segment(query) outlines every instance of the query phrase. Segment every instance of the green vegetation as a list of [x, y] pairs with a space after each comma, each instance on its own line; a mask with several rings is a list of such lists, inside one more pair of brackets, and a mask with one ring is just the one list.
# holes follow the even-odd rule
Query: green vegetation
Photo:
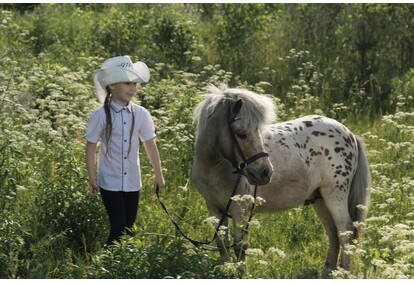
[[[106, 58], [116, 55], [130, 55], [132, 59], [147, 62], [151, 69], [151, 82], [137, 93], [136, 101], [148, 108], [154, 117], [167, 185], [162, 197], [184, 231], [195, 239], [207, 240], [213, 232], [203, 200], [192, 185], [190, 177], [195, 131], [192, 119], [192, 111], [201, 99], [200, 93], [206, 85], [223, 83], [271, 95], [278, 106], [278, 119], [282, 121], [312, 113], [322, 114], [337, 119], [365, 139], [372, 171], [371, 204], [363, 240], [348, 251], [353, 254], [352, 272], [338, 270], [332, 278], [414, 278], [414, 99], [414, 35], [413, 4], [64, 4], [0, 4], [0, 203], [0, 278], [237, 278], [237, 263], [222, 264], [217, 252], [196, 248], [177, 234], [150, 189], [152, 181], [151, 165], [142, 157], [142, 166], [144, 187], [134, 237], [124, 239], [117, 248], [103, 250], [108, 223], [101, 200], [89, 196], [86, 169], [84, 164], [85, 126], [90, 113], [99, 106], [94, 94], [92, 74]], [[311, 207], [305, 206], [280, 214], [257, 215], [250, 231], [249, 274], [244, 278], [321, 278], [328, 243], [322, 225]]]

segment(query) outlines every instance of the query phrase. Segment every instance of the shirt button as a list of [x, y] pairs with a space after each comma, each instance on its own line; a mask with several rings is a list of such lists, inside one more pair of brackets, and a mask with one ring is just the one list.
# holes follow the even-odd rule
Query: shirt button
[[126, 124], [126, 122], [123, 123]]
[[127, 142], [127, 140], [124, 140], [124, 142]]
[[124, 171], [124, 175], [127, 175], [126, 171], [125, 173]]

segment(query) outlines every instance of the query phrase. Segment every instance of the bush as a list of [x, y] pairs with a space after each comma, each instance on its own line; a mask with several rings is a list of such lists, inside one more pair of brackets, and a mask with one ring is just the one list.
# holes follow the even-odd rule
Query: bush
[[127, 238], [123, 240], [114, 247], [103, 251], [93, 257], [92, 264], [89, 268], [88, 278], [124, 279], [143, 278], [143, 279], [170, 278], [214, 278], [213, 267], [218, 263], [214, 260], [210, 259], [210, 256], [201, 250], [190, 247], [188, 242], [180, 238], [167, 235], [142, 235], [137, 234], [132, 238]]

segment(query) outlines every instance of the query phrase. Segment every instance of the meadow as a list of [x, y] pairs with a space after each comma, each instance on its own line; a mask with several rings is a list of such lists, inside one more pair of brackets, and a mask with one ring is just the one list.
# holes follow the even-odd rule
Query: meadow
[[[101, 106], [94, 95], [92, 74], [109, 54], [99, 50], [94, 53], [81, 50], [83, 40], [92, 38], [76, 21], [93, 21], [92, 10], [84, 7], [72, 8], [46, 5], [24, 15], [4, 9], [0, 15], [0, 35], [5, 39], [0, 45], [0, 251], [0, 278], [209, 278], [239, 278], [236, 259], [223, 265], [217, 251], [195, 247], [179, 235], [163, 211], [151, 189], [153, 175], [147, 159], [142, 155], [143, 187], [138, 215], [132, 237], [125, 237], [114, 249], [103, 249], [108, 230], [108, 223], [101, 199], [88, 196], [88, 182], [84, 158], [86, 122], [91, 112]], [[370, 206], [363, 238], [347, 251], [352, 255], [351, 271], [339, 270], [332, 272], [330, 278], [413, 279], [414, 272], [414, 68], [389, 80], [390, 92], [380, 109], [376, 107], [378, 93], [361, 88], [351, 87], [346, 99], [340, 95], [333, 100], [331, 93], [339, 90], [340, 74], [339, 64], [329, 77], [311, 51], [291, 48], [280, 50], [274, 66], [262, 66], [256, 74], [262, 75], [260, 80], [246, 80], [239, 74], [220, 64], [208, 64], [207, 54], [197, 43], [192, 52], [181, 52], [175, 45], [163, 50], [171, 57], [178, 53], [182, 58], [175, 63], [163, 61], [164, 57], [149, 56], [151, 46], [143, 44], [151, 71], [151, 83], [142, 86], [133, 100], [150, 110], [157, 128], [157, 140], [167, 185], [160, 196], [187, 235], [198, 240], [208, 240], [214, 231], [204, 201], [191, 183], [191, 167], [194, 148], [195, 126], [193, 122], [193, 110], [202, 99], [201, 94], [206, 86], [224, 84], [244, 88], [271, 96], [277, 106], [278, 122], [313, 113], [329, 116], [338, 120], [363, 139], [366, 145], [372, 177]], [[311, 206], [303, 206], [280, 214], [256, 214], [250, 228], [248, 258], [249, 273], [241, 278], [326, 278], [322, 272], [328, 243], [323, 227]], [[102, 12], [103, 24], [96, 31], [96, 40], [105, 38], [103, 29], [117, 26], [111, 19], [123, 11], [112, 8]], [[61, 30], [70, 22], [73, 45], [64, 42], [68, 35]], [[48, 35], [41, 23], [47, 23], [51, 30], [63, 32]], [[70, 13], [76, 20], [65, 17], [56, 20], [59, 13]], [[34, 45], [42, 35], [48, 46]], [[85, 48], [95, 49], [98, 43], [89, 41]], [[182, 40], [186, 39], [185, 26], [180, 26]]]

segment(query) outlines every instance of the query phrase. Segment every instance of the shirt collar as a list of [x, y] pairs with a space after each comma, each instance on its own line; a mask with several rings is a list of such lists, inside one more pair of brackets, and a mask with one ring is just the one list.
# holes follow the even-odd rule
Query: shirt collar
[[118, 113], [124, 109], [126, 109], [130, 112], [132, 112], [132, 105], [131, 101], [127, 106], [122, 106], [117, 103], [113, 100], [111, 100], [111, 104], [110, 104], [112, 109], [117, 113]]

